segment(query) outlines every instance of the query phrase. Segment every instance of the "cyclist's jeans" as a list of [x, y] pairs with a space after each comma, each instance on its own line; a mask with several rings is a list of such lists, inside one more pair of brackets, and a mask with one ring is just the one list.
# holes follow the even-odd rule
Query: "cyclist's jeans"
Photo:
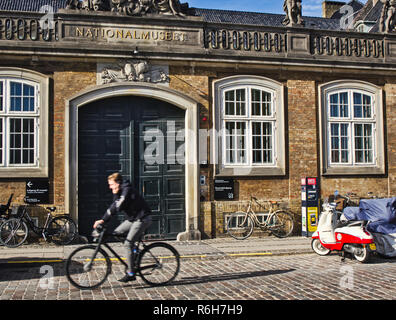
[[151, 217], [147, 216], [142, 220], [137, 220], [133, 222], [126, 220], [117, 227], [113, 232], [120, 234], [128, 234], [124, 243], [125, 250], [125, 254], [127, 261], [128, 267], [127, 272], [134, 272], [135, 268], [134, 261], [135, 259], [133, 251], [135, 244], [138, 240], [141, 234], [151, 225], [152, 221]]

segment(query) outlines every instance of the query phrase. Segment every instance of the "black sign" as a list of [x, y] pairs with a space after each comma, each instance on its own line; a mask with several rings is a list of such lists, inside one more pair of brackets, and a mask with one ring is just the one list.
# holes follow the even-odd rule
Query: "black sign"
[[214, 196], [215, 200], [234, 200], [234, 180], [232, 179], [215, 179], [214, 184]]
[[49, 202], [49, 183], [48, 179], [30, 179], [26, 181], [26, 196], [25, 201], [29, 203], [37, 203], [48, 204]]

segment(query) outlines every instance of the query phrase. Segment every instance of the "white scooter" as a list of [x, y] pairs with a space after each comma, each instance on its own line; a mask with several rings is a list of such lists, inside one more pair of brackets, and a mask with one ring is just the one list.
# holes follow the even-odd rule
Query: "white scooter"
[[333, 251], [338, 251], [342, 253], [342, 257], [345, 258], [345, 252], [351, 253], [357, 260], [363, 263], [368, 261], [376, 247], [373, 236], [366, 229], [367, 221], [349, 221], [341, 215], [340, 219], [338, 219], [339, 212], [336, 209], [336, 203], [331, 203], [325, 202], [323, 205], [323, 210], [320, 217], [317, 230], [312, 236], [312, 240], [311, 245], [313, 250], [318, 254], [323, 256], [328, 254]]

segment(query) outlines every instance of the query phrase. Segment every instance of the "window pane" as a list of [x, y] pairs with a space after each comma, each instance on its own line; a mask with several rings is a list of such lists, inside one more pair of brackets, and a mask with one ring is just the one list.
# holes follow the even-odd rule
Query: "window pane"
[[355, 161], [358, 163], [373, 163], [373, 124], [355, 124], [354, 134], [355, 142]]
[[332, 123], [330, 127], [330, 143], [331, 163], [349, 163], [349, 143], [348, 132], [349, 124], [339, 123]]
[[339, 118], [337, 117], [345, 118], [349, 117], [349, 112], [348, 93], [346, 92], [340, 92], [342, 93], [338, 93], [330, 95], [330, 116]]
[[3, 135], [4, 137], [3, 128], [3, 118], [0, 118], [0, 163], [3, 163]]
[[246, 115], [246, 90], [244, 89], [239, 89], [235, 90], [227, 91], [225, 93], [225, 115], [236, 116], [240, 115], [242, 116]]
[[268, 92], [262, 90], [256, 89], [252, 89], [251, 92], [252, 99], [251, 103], [252, 107], [252, 111], [251, 111], [253, 116], [271, 116], [272, 114], [272, 94]]
[[344, 93], [340, 93], [340, 117], [349, 117], [349, 112], [348, 97], [348, 93], [346, 92], [342, 92]]
[[246, 113], [246, 90], [244, 89], [240, 89], [238, 90], [237, 91], [237, 113], [235, 114], [240, 115], [245, 115]]
[[34, 123], [34, 119], [20, 118], [10, 118], [10, 143], [9, 150], [10, 160], [10, 164], [34, 164], [35, 162], [34, 156], [35, 142], [34, 136], [35, 136], [34, 130], [35, 126]]
[[367, 95], [363, 95], [363, 117], [366, 118], [371, 118], [372, 116], [372, 101], [371, 97]]
[[339, 103], [338, 94], [332, 94], [330, 97], [330, 116], [333, 117], [338, 117], [339, 113], [338, 112], [338, 105]]
[[0, 81], [0, 111], [3, 111], [3, 102], [4, 94], [3, 89], [4, 91], [4, 86], [2, 81]]
[[235, 91], [229, 91], [225, 93], [225, 102], [226, 106], [225, 111], [225, 115], [235, 115]]
[[33, 86], [27, 84], [23, 84], [18, 82], [10, 82], [10, 89], [11, 93], [10, 98], [10, 111], [16, 111], [33, 112], [35, 104], [35, 90]]
[[247, 159], [246, 158], [246, 137], [247, 139], [246, 132], [246, 122], [230, 121], [225, 122], [226, 134], [225, 132], [226, 140], [226, 162], [232, 164], [239, 164], [246, 163]]
[[15, 82], [11, 82], [10, 85], [11, 94], [10, 99], [11, 104], [10, 106], [10, 110], [13, 111], [21, 111], [22, 101], [21, 102], [22, 94], [22, 84], [20, 83]]
[[268, 122], [252, 122], [252, 147], [253, 163], [257, 164], [272, 163], [273, 156], [273, 145], [272, 138], [273, 140], [272, 129], [272, 123]]
[[357, 118], [371, 118], [372, 116], [372, 100], [370, 96], [355, 92], [354, 95], [354, 117]]

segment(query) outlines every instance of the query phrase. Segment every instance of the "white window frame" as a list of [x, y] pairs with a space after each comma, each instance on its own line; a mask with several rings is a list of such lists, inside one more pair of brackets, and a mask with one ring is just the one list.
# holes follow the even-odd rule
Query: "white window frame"
[[[211, 154], [212, 162], [214, 159], [215, 172], [217, 176], [276, 176], [285, 174], [285, 145], [283, 101], [284, 97], [283, 85], [273, 80], [261, 77], [251, 76], [235, 76], [223, 79], [214, 82], [213, 87], [214, 104], [213, 115], [215, 122], [214, 130], [215, 134], [212, 134], [212, 143], [213, 149]], [[244, 163], [227, 162], [226, 127], [226, 121], [246, 122], [246, 151]], [[271, 123], [271, 135], [272, 157], [271, 162], [253, 163], [253, 122], [264, 123]], [[226, 106], [225, 101], [226, 92], [241, 89], [245, 90], [245, 115], [226, 115], [225, 110]], [[252, 115], [252, 90], [255, 89], [271, 94], [271, 115]]]
[[[383, 122], [383, 113], [382, 90], [381, 88], [366, 82], [353, 80], [343, 80], [331, 82], [318, 87], [321, 94], [320, 105], [321, 114], [320, 121], [321, 149], [321, 170], [323, 175], [343, 175], [366, 174], [381, 174], [385, 173]], [[355, 154], [356, 150], [354, 127], [361, 124], [370, 124], [372, 127], [372, 162], [358, 162]], [[344, 162], [340, 161], [336, 162], [332, 161], [332, 141], [331, 124], [348, 124], [348, 142], [347, 146], [348, 154], [348, 161]], [[330, 96], [342, 92], [347, 93], [348, 99], [348, 115], [344, 117], [339, 116], [335, 117], [330, 115]], [[371, 117], [363, 118], [354, 117], [354, 108], [353, 97], [354, 93], [364, 94], [371, 97]], [[338, 144], [341, 145], [341, 140]]]
[[[366, 166], [375, 165], [375, 161], [377, 156], [375, 147], [376, 143], [375, 134], [376, 130], [375, 95], [365, 91], [353, 89], [345, 90], [343, 89], [339, 91], [330, 91], [327, 96], [327, 103], [328, 133], [328, 162], [330, 166], [344, 165], [347, 166]], [[358, 162], [356, 159], [355, 130], [354, 131], [356, 125], [363, 125], [368, 124], [372, 126], [372, 147], [373, 153], [371, 162]], [[331, 128], [332, 124], [348, 124], [348, 144], [347, 148], [348, 154], [348, 162], [332, 162], [332, 141]], [[347, 93], [348, 101], [348, 116], [344, 117], [339, 116], [335, 117], [331, 116], [330, 99], [332, 94]], [[354, 100], [353, 95], [357, 93], [369, 96], [371, 100], [371, 117], [363, 118], [354, 117]]]
[[[3, 110], [0, 111], [0, 118], [3, 119], [3, 133], [2, 131], [3, 139], [3, 152], [1, 162], [1, 167], [33, 167], [37, 168], [39, 164], [38, 157], [40, 147], [38, 138], [39, 122], [39, 109], [38, 107], [40, 103], [39, 88], [39, 84], [31, 81], [18, 79], [10, 77], [0, 78], [0, 80], [3, 84]], [[34, 119], [34, 131], [33, 136], [34, 150], [33, 161], [29, 163], [23, 163], [23, 152], [25, 150], [22, 146], [23, 144], [22, 140], [20, 148], [11, 148], [11, 119], [21, 119], [21, 125], [23, 128], [23, 119]], [[23, 85], [28, 85], [34, 87], [34, 111], [23, 111], [23, 104], [21, 105], [22, 111], [15, 111], [11, 110], [11, 83], [20, 83], [23, 91]], [[21, 151], [22, 156], [21, 161], [22, 163], [11, 163], [11, 150], [19, 150]], [[23, 138], [23, 131], [21, 131], [21, 141]], [[23, 92], [21, 98], [23, 102]]]
[[[0, 68], [0, 81], [3, 82], [3, 94], [2, 98], [3, 106], [3, 110], [0, 110], [0, 116], [3, 128], [1, 137], [2, 141], [2, 160], [0, 164], [0, 177], [28, 178], [41, 177], [39, 178], [48, 177], [48, 106], [49, 102], [48, 98], [49, 80], [46, 76], [30, 70], [15, 68]], [[23, 150], [28, 151], [31, 145], [24, 149], [22, 143], [20, 148], [21, 152], [21, 159], [20, 163], [10, 163], [10, 152], [11, 142], [10, 123], [11, 119], [33, 119], [34, 127], [33, 140], [34, 150], [32, 163], [23, 163]], [[22, 83], [22, 98], [23, 96], [23, 83], [34, 87], [34, 111], [23, 111], [23, 98], [21, 111], [11, 111], [11, 82]], [[20, 135], [21, 143], [23, 142], [23, 128]]]

